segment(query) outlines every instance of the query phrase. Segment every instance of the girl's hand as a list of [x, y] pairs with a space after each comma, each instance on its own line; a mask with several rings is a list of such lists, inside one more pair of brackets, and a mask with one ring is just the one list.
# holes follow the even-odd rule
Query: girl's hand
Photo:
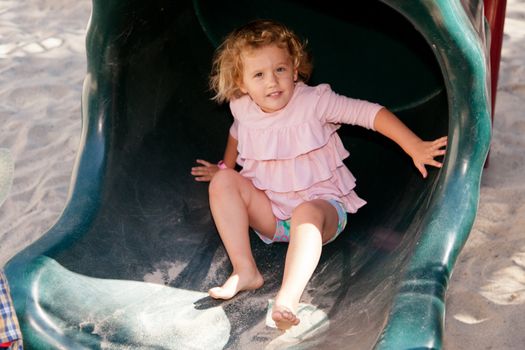
[[219, 169], [217, 165], [204, 160], [198, 159], [195, 161], [203, 166], [200, 166], [192, 167], [191, 172], [192, 175], [195, 176], [195, 180], [201, 182], [207, 182], [211, 181], [211, 180], [215, 174]]
[[410, 154], [416, 167], [420, 172], [425, 179], [428, 174], [425, 165], [435, 166], [433, 167], [441, 168], [443, 164], [433, 159], [436, 157], [445, 155], [447, 142], [447, 136], [439, 138], [433, 141], [421, 141], [412, 148]]

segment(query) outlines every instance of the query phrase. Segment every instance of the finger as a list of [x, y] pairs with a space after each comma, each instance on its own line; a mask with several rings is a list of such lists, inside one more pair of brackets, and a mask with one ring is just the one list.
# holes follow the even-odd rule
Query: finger
[[197, 159], [196, 162], [205, 166], [208, 167], [212, 165], [213, 164], [209, 162], [201, 159]]
[[435, 147], [440, 148], [446, 146], [448, 141], [448, 137], [445, 136], [445, 137], [440, 138], [434, 141], [433, 144]]
[[208, 173], [209, 171], [208, 172], [207, 168], [201, 167], [196, 167], [191, 169], [191, 174], [196, 175], [203, 175]]
[[437, 149], [439, 150], [436, 150], [431, 153], [432, 157], [442, 156], [446, 154], [446, 151], [441, 149]]
[[192, 167], [191, 170], [192, 172], [201, 173], [206, 173], [204, 174], [210, 173], [215, 171], [216, 166], [212, 164], [209, 166], [204, 166]]
[[422, 164], [416, 164], [416, 168], [419, 170], [423, 177], [424, 178], [426, 178], [428, 174], [426, 169], [424, 165]]
[[208, 176], [199, 176], [201, 177], [196, 177], [195, 180], [199, 182], [208, 182], [210, 181], [210, 177]]
[[426, 162], [426, 164], [434, 167], [440, 168], [444, 165], [443, 164], [437, 161], [433, 160], [432, 161]]
[[447, 145], [446, 143], [444, 144], [433, 144], [430, 148], [431, 151], [441, 150], [445, 150]]

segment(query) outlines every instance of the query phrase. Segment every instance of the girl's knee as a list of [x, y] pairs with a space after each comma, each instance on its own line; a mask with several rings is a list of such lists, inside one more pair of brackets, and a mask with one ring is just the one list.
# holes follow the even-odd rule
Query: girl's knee
[[316, 201], [310, 201], [302, 203], [295, 208], [292, 213], [292, 220], [295, 219], [310, 218], [308, 219], [312, 220], [319, 222], [324, 220], [325, 213], [321, 204]]
[[210, 195], [223, 193], [221, 192], [225, 191], [230, 191], [235, 185], [239, 180], [240, 174], [232, 169], [222, 169], [216, 173], [210, 181], [209, 190]]
[[324, 200], [318, 199], [309, 202], [305, 202], [296, 207], [292, 214], [292, 220], [296, 226], [303, 223], [309, 223], [314, 225], [319, 228], [323, 235], [334, 232], [337, 227], [338, 219], [337, 210], [330, 203]]

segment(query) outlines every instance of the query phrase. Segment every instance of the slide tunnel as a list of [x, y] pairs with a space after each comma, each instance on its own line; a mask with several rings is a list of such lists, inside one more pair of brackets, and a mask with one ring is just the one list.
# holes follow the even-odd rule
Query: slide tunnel
[[[474, 222], [479, 194], [479, 180], [490, 142], [490, 95], [486, 32], [481, 1], [409, 0], [359, 1], [344, 5], [337, 1], [160, 0], [94, 1], [86, 42], [88, 61], [82, 99], [82, 137], [66, 208], [55, 225], [36, 242], [11, 259], [6, 268], [27, 349], [312, 349], [438, 349], [442, 346], [445, 293], [451, 270]], [[356, 192], [369, 203], [352, 216], [344, 233], [333, 243], [325, 247], [318, 268], [304, 292], [301, 327], [284, 334], [266, 325], [268, 303], [280, 287], [287, 245], [266, 245], [252, 234], [252, 249], [266, 283], [260, 290], [242, 293], [230, 301], [214, 301], [205, 292], [228, 278], [232, 269], [210, 215], [206, 183], [197, 183], [189, 173], [197, 157], [217, 162], [222, 156], [232, 118], [228, 106], [213, 103], [207, 83], [213, 52], [223, 36], [235, 27], [255, 18], [271, 18], [285, 23], [306, 40], [315, 64], [311, 84], [328, 83], [339, 93], [384, 104], [424, 139], [449, 135], [449, 145], [443, 169], [431, 169], [428, 179], [422, 179], [410, 160], [398, 146], [382, 136], [358, 127], [343, 126], [339, 133], [351, 155], [345, 162], [357, 179]]]

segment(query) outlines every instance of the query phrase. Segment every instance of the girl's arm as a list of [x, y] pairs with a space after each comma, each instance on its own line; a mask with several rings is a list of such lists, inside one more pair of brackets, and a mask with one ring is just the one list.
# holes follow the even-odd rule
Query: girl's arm
[[229, 168], [235, 168], [238, 152], [237, 150], [238, 140], [234, 138], [231, 134], [229, 134], [224, 154], [223, 159], [224, 164]]
[[447, 137], [442, 137], [433, 141], [423, 141], [415, 134], [400, 120], [392, 113], [383, 107], [377, 112], [374, 122], [374, 129], [394, 141], [412, 158], [415, 165], [425, 179], [428, 174], [425, 165], [428, 165], [440, 168], [443, 164], [433, 159], [446, 153], [445, 148], [447, 144]]
[[[201, 182], [207, 182], [211, 180], [215, 174], [219, 169], [218, 165], [209, 162], [201, 159], [197, 159], [196, 162], [202, 165], [200, 166], [192, 167], [191, 172], [192, 175], [195, 176], [195, 180]], [[223, 158], [223, 163], [229, 168], [235, 168], [236, 161], [238, 153], [237, 148], [238, 141], [230, 134], [229, 134]]]

